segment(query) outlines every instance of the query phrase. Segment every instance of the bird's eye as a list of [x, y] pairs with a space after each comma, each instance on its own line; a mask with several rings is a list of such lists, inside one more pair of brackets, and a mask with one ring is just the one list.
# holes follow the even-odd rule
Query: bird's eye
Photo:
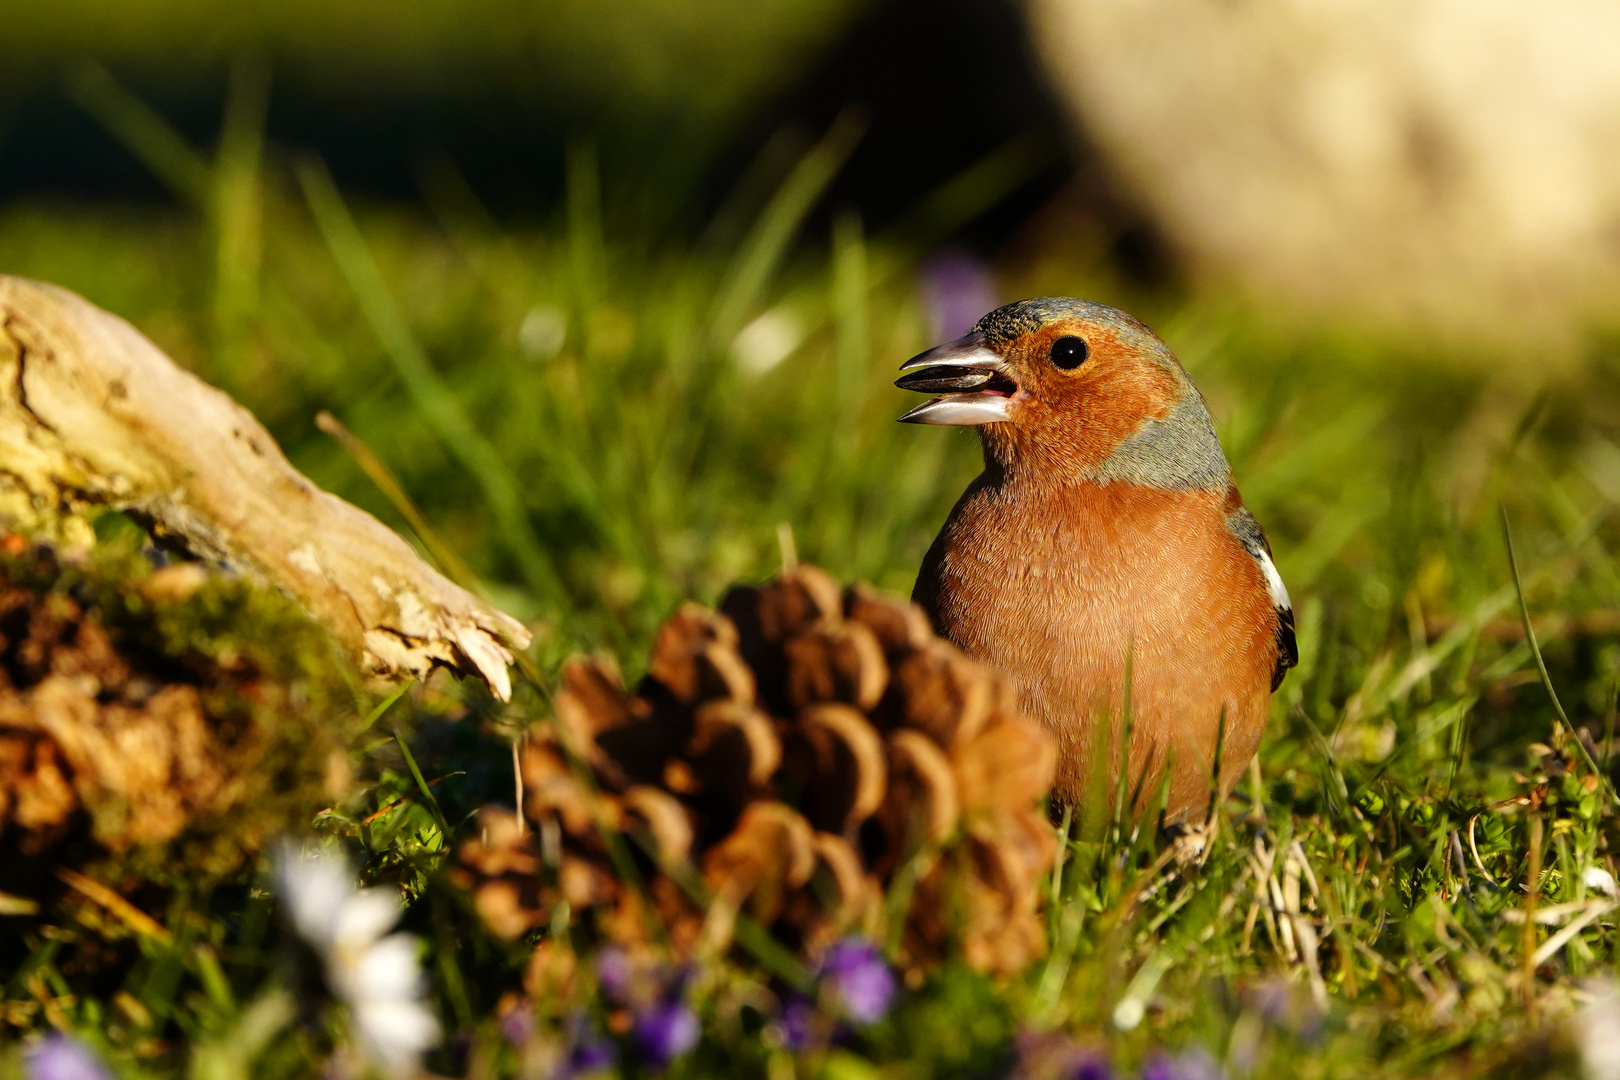
[[1064, 336], [1053, 342], [1050, 351], [1050, 360], [1057, 367], [1064, 370], [1073, 370], [1085, 361], [1089, 354], [1088, 344], [1081, 338], [1074, 336]]

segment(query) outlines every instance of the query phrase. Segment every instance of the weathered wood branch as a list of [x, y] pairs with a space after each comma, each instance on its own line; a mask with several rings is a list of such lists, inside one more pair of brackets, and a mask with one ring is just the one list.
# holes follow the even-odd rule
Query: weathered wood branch
[[83, 537], [89, 513], [105, 507], [136, 513], [198, 555], [265, 578], [297, 599], [347, 645], [365, 669], [381, 674], [424, 674], [436, 664], [478, 676], [503, 700], [510, 696], [511, 649], [526, 647], [530, 635], [519, 622], [446, 579], [423, 562], [405, 541], [366, 512], [320, 489], [292, 467], [264, 427], [232, 398], [182, 369], [125, 321], [56, 286], [0, 274], [0, 515], [20, 524]]

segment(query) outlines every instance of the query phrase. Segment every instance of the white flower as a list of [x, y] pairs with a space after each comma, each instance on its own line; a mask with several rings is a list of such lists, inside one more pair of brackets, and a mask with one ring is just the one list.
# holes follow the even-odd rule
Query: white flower
[[387, 934], [401, 916], [399, 896], [383, 888], [355, 891], [353, 870], [342, 856], [312, 851], [288, 842], [277, 860], [278, 891], [298, 933], [321, 955], [332, 992], [349, 1007], [359, 1047], [397, 1077], [417, 1073], [421, 1054], [440, 1040], [439, 1024], [422, 1002], [426, 989], [418, 966], [416, 937], [405, 933]]
[[1606, 869], [1595, 866], [1589, 866], [1584, 871], [1582, 880], [1585, 887], [1590, 891], [1599, 893], [1612, 899], [1620, 898], [1620, 888], [1613, 877]]
[[740, 330], [732, 342], [732, 354], [739, 367], [749, 375], [762, 375], [776, 366], [802, 344], [806, 336], [806, 329], [802, 320], [789, 310], [779, 307], [766, 311]]

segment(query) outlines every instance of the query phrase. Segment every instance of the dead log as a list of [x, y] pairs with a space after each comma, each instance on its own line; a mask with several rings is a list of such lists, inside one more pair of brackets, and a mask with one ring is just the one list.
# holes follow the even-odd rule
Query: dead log
[[449, 581], [424, 563], [405, 541], [369, 514], [317, 487], [293, 468], [264, 427], [229, 396], [185, 371], [125, 321], [54, 285], [0, 275], [0, 518], [72, 543], [89, 542], [89, 520], [104, 508], [128, 511], [200, 557], [263, 578], [294, 597], [346, 644], [364, 669], [381, 675], [426, 674], [435, 664], [482, 678], [498, 698], [509, 698], [512, 650], [526, 647], [530, 635], [519, 622]]

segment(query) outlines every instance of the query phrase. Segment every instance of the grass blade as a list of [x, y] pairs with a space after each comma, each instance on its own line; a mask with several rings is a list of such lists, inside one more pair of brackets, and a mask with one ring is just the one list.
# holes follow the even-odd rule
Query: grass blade
[[66, 93], [98, 121], [180, 198], [202, 211], [209, 212], [212, 199], [212, 169], [207, 159], [190, 145], [171, 124], [126, 88], [98, 64], [87, 62], [71, 70], [66, 82]]
[[368, 715], [362, 727], [362, 731], [367, 730], [386, 714], [416, 683], [416, 679], [412, 678], [400, 686], [375, 706]]
[[847, 160], [866, 129], [866, 120], [856, 112], [848, 109], [841, 113], [822, 140], [806, 153], [762, 213], [734, 261], [719, 295], [711, 325], [713, 336], [719, 343], [728, 343], [763, 294], [807, 216]]
[[316, 426], [337, 441], [407, 522], [437, 564], [453, 581], [477, 595], [483, 595], [482, 587], [476, 576], [454, 549], [444, 542], [426, 520], [392, 472], [370, 447], [330, 413], [324, 410], [316, 415]]
[[1504, 504], [1500, 509], [1504, 541], [1528, 646], [1535, 661], [1541, 682], [1549, 697], [1559, 718], [1588, 765], [1604, 786], [1611, 800], [1620, 806], [1620, 801], [1605, 771], [1600, 768], [1583, 741], [1577, 734], [1558, 696], [1549, 674], [1532, 622], [1516, 556], [1507, 509]]
[[265, 123], [270, 99], [270, 69], [263, 57], [239, 57], [232, 65], [225, 115], [213, 177], [210, 203], [216, 226], [215, 317], [217, 332], [223, 342], [230, 343], [257, 312], [263, 239], [262, 168]]
[[447, 850], [451, 842], [451, 831], [445, 814], [434, 796], [406, 742], [397, 727], [394, 730], [394, 738], [402, 753], [419, 791], [429, 806], [437, 823], [441, 830], [442, 842]]
[[521, 497], [519, 486], [497, 450], [479, 431], [430, 362], [389, 291], [367, 245], [324, 166], [313, 160], [299, 165], [298, 176], [322, 236], [359, 301], [363, 312], [418, 408], [433, 430], [481, 486], [486, 502], [499, 527], [501, 537], [531, 589], [544, 600], [561, 605], [567, 594], [538, 540]]

